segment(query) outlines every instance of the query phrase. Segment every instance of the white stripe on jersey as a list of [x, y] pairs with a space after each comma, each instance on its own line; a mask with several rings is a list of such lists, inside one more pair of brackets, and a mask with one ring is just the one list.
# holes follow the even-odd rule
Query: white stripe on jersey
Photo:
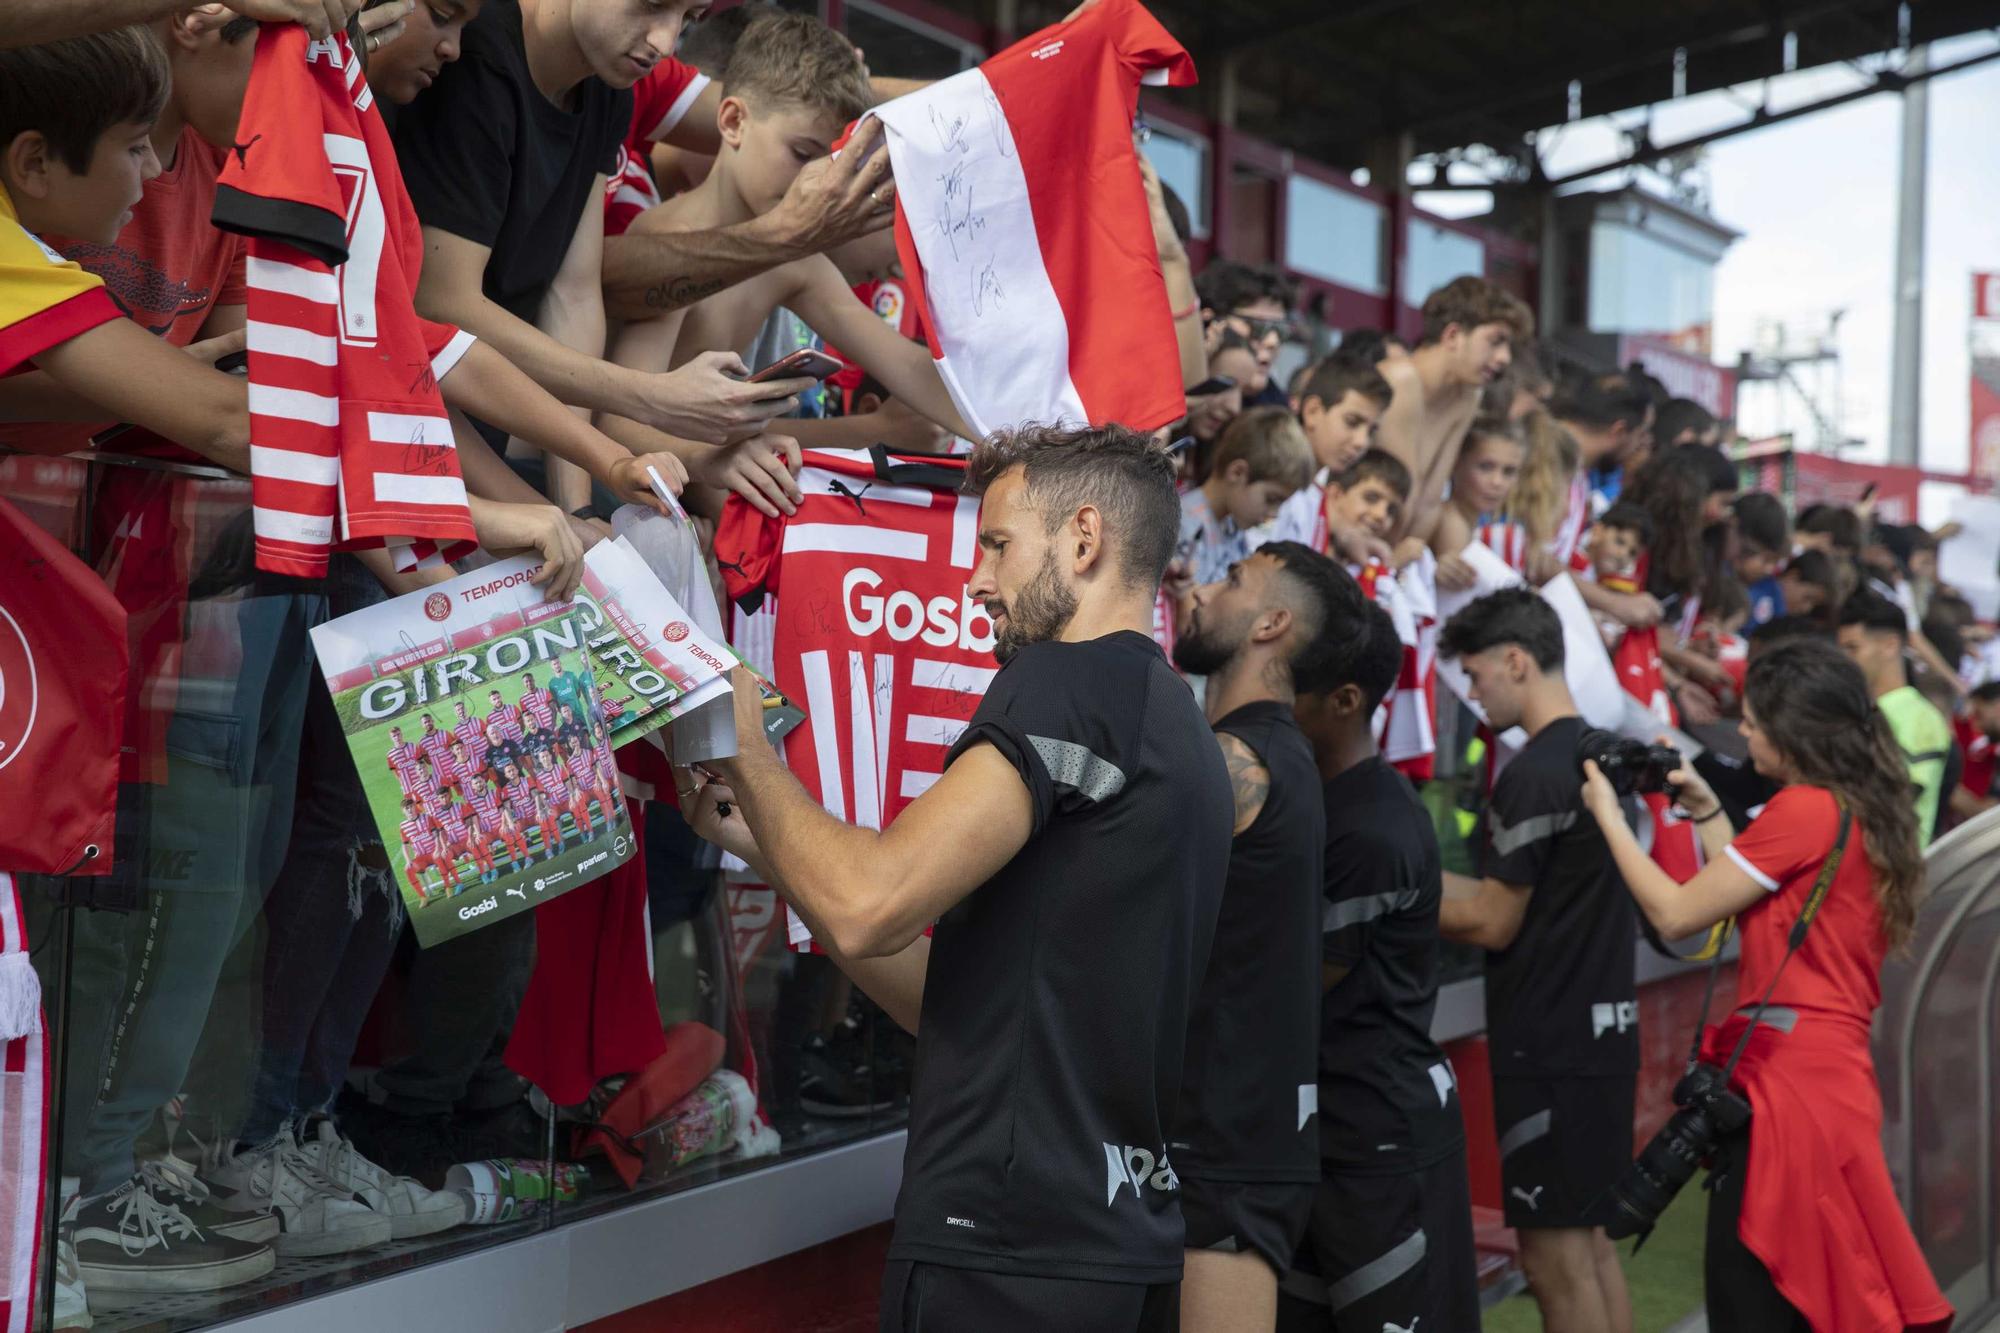
[[269, 539], [319, 545], [324, 545], [331, 541], [333, 521], [332, 516], [310, 515], [255, 506], [253, 510], [253, 525], [256, 535]]
[[[874, 694], [868, 676], [865, 658], [861, 652], [849, 650], [848, 655], [850, 672], [849, 695], [853, 776], [853, 821], [857, 826], [875, 829], [882, 828], [881, 783], [875, 770], [877, 747]], [[838, 737], [829, 733], [815, 732], [815, 746], [837, 745]]]
[[977, 558], [978, 519], [980, 507], [979, 498], [961, 495], [957, 498], [953, 524], [953, 536], [951, 562], [955, 567], [971, 569], [975, 567]]
[[653, 142], [660, 141], [677, 126], [712, 80], [706, 75], [696, 73], [667, 110], [660, 123], [645, 136]]
[[[828, 652], [823, 649], [801, 654], [800, 662], [806, 685], [807, 701], [807, 726], [815, 726], [814, 719], [835, 719], [834, 696]], [[818, 763], [822, 806], [836, 819], [847, 821], [843, 779], [840, 767], [837, 737], [830, 736], [822, 739], [816, 728], [814, 748]]]
[[302, 360], [326, 367], [337, 366], [339, 358], [339, 344], [336, 338], [292, 326], [252, 320], [246, 323], [247, 349], [253, 352]]
[[904, 798], [913, 800], [927, 792], [941, 777], [940, 773], [919, 772], [906, 770], [901, 774], [900, 787], [901, 793]]
[[340, 404], [337, 398], [253, 382], [247, 386], [248, 409], [251, 414], [299, 421], [332, 429], [340, 425]]
[[287, 449], [276, 449], [252, 443], [249, 447], [252, 470], [255, 475], [330, 487], [336, 486], [339, 481], [340, 466], [338, 457], [320, 456]]
[[367, 415], [369, 435], [374, 442], [390, 445], [415, 445], [455, 447], [455, 439], [448, 418], [414, 414], [369, 411]]
[[896, 658], [892, 655], [877, 653], [875, 657], [875, 687], [872, 692], [874, 712], [873, 724], [876, 791], [882, 794], [883, 804], [887, 803], [888, 759], [892, 729]]
[[953, 745], [963, 733], [967, 724], [956, 719], [912, 713], [906, 718], [906, 740], [912, 743], [945, 746]]
[[246, 260], [246, 282], [249, 287], [330, 306], [337, 306], [340, 299], [340, 285], [331, 271], [317, 271], [297, 265], [251, 256]]
[[961, 694], [970, 693], [984, 694], [990, 687], [997, 674], [997, 668], [981, 668], [959, 663], [919, 658], [911, 661], [911, 685], [916, 688], [939, 689]]
[[467, 503], [466, 492], [461, 477], [441, 475], [420, 476], [391, 472], [377, 471], [372, 474], [374, 496], [377, 501], [408, 504], [464, 507]]
[[461, 328], [432, 359], [433, 376], [438, 382], [444, 380], [459, 363], [477, 341], [476, 336]]
[[925, 534], [899, 531], [863, 525], [791, 523], [785, 526], [782, 548], [783, 553], [823, 552], [875, 556], [924, 562], [928, 561], [928, 539]]

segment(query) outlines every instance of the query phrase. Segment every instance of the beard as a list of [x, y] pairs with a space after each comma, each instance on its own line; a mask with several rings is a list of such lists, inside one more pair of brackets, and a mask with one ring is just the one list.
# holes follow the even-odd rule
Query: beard
[[1077, 612], [1078, 603], [1074, 591], [1059, 575], [1055, 551], [1051, 550], [1045, 557], [1036, 574], [1011, 602], [997, 602], [999, 615], [995, 616], [996, 601], [986, 603], [989, 616], [1004, 620], [996, 631], [994, 653], [995, 659], [1004, 665], [1025, 645], [1057, 639]]
[[1226, 641], [1228, 637], [1219, 627], [1190, 623], [1187, 629], [1176, 636], [1172, 656], [1174, 664], [1184, 675], [1205, 677], [1215, 675], [1234, 657], [1237, 645]]

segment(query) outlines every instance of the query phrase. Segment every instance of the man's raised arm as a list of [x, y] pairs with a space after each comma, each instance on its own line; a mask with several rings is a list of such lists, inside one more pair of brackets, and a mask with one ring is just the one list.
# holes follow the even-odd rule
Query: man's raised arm
[[878, 832], [849, 825], [830, 816], [793, 777], [763, 737], [763, 710], [754, 677], [741, 669], [734, 674], [739, 756], [712, 764], [732, 787], [765, 861], [796, 907], [836, 954], [861, 960], [902, 953], [933, 922], [998, 872], [1026, 843], [1034, 830], [1034, 799], [1017, 769], [995, 746], [980, 742], [959, 755], [933, 787], [903, 810], [889, 829]]
[[739, 225], [711, 230], [686, 232], [651, 231], [642, 227], [604, 241], [603, 276], [607, 312], [614, 318], [642, 319], [685, 307], [776, 266], [823, 251], [889, 226], [894, 214], [894, 186], [880, 122], [871, 118], [860, 127], [841, 155], [807, 164], [776, 209]]

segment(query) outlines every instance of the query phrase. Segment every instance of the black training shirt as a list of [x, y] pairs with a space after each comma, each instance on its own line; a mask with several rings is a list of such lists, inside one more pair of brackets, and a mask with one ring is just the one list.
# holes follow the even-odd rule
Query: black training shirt
[[1010, 1273], [1152, 1284], [1179, 1280], [1184, 1245], [1178, 1182], [1164, 1145], [1180, 1082], [1190, 1001], [1204, 971], [1221, 895], [1233, 822], [1230, 782], [1218, 746], [1187, 688], [1148, 636], [1124, 631], [1088, 642], [1029, 644], [1002, 668], [948, 762], [976, 743], [989, 742], [1016, 767], [1033, 798], [1031, 839], [1001, 871], [942, 917], [934, 932], [922, 1009], [907, 1151], [890, 1258]]
[[1594, 817], [1583, 807], [1577, 745], [1586, 724], [1571, 716], [1544, 727], [1501, 771], [1488, 804], [1482, 872], [1486, 877], [1532, 889], [1518, 936], [1507, 950], [1487, 953], [1485, 971], [1488, 1038], [1495, 1074], [1608, 1074], [1635, 1071], [1640, 1067], [1633, 954], [1637, 932], [1635, 908]]
[[492, 249], [483, 280], [485, 295], [516, 316], [533, 324], [587, 211], [600, 220], [604, 201], [595, 178], [613, 171], [632, 119], [632, 95], [589, 77], [570, 92], [565, 107], [550, 102], [534, 84], [528, 66], [518, 0], [490, 0], [479, 17], [463, 30], [461, 59], [446, 65], [433, 85], [395, 118], [395, 144], [409, 194], [422, 223]]
[[1232, 840], [1225, 888], [1207, 969], [1191, 1019], [1172, 1156], [1180, 1175], [1208, 1180], [1314, 1182], [1319, 1176], [1316, 1134], [1309, 1122], [1319, 1104], [1317, 1078], [1319, 964], [1317, 940], [1325, 818], [1314, 755], [1288, 704], [1266, 701], [1243, 705], [1215, 723], [1215, 731], [1238, 737], [1259, 757], [1270, 775], [1268, 792], [1256, 820]]
[[1322, 948], [1325, 962], [1348, 970], [1325, 994], [1320, 1015], [1321, 1151], [1326, 1163], [1342, 1170], [1401, 1171], [1421, 1167], [1459, 1150], [1465, 1136], [1453, 1070], [1430, 1034], [1438, 989], [1442, 880], [1438, 842], [1429, 814], [1406, 779], [1378, 756], [1340, 772], [1324, 786], [1326, 834]]

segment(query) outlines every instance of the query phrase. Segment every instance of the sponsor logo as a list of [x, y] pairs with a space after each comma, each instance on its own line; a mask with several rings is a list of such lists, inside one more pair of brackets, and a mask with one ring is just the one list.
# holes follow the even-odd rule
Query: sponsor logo
[[576, 869], [578, 873], [588, 870], [610, 859], [611, 852], [607, 851], [602, 851], [578, 863]]
[[451, 601], [449, 595], [442, 592], [434, 592], [425, 599], [423, 606], [425, 616], [435, 622], [442, 622], [449, 617], [451, 610]]
[[1062, 39], [1058, 39], [1040, 46], [1029, 53], [1032, 59], [1043, 60], [1050, 59], [1060, 54], [1066, 42]]
[[1413, 1317], [1407, 1327], [1385, 1320], [1381, 1333], [1417, 1333], [1417, 1327], [1420, 1321], [1420, 1317]]
[[894, 642], [903, 643], [920, 638], [923, 643], [938, 648], [956, 647], [964, 651], [987, 652], [994, 646], [991, 620], [983, 606], [961, 593], [957, 599], [942, 595], [925, 601], [909, 590], [898, 590], [885, 597], [873, 591], [884, 583], [882, 575], [866, 567], [856, 567], [843, 576], [842, 592], [844, 609], [851, 632], [865, 638], [884, 632]]
[[1179, 1180], [1169, 1164], [1164, 1148], [1156, 1160], [1154, 1153], [1144, 1149], [1107, 1143], [1103, 1144], [1106, 1166], [1106, 1186], [1107, 1208], [1115, 1203], [1121, 1190], [1129, 1184], [1135, 1197], [1143, 1200], [1146, 1187], [1163, 1192], [1179, 1190]]
[[691, 631], [689, 626], [685, 622], [675, 621], [666, 626], [663, 632], [664, 638], [669, 642], [680, 642], [688, 638]]
[[1539, 1197], [1545, 1191], [1546, 1186], [1538, 1186], [1530, 1191], [1517, 1186], [1511, 1188], [1509, 1192], [1511, 1196], [1519, 1199], [1526, 1204], [1531, 1211], [1539, 1212]]
[[510, 887], [505, 891], [508, 896], [516, 896], [524, 901], [528, 901], [526, 893], [517, 886]]
[[25, 749], [34, 727], [38, 710], [38, 679], [31, 649], [24, 633], [12, 615], [0, 606], [0, 770], [4, 768]]
[[1619, 1035], [1636, 1028], [1638, 1019], [1636, 1001], [1624, 1001], [1615, 1003], [1594, 1003], [1591, 1008], [1591, 1017], [1594, 1039], [1614, 1031]]
[[885, 284], [878, 288], [873, 301], [873, 309], [877, 316], [893, 326], [900, 327], [905, 300], [903, 293], [900, 288], [890, 284]]
[[976, 1223], [969, 1219], [947, 1215], [946, 1225], [970, 1230], [976, 1228]]
[[497, 898], [489, 897], [479, 903], [461, 908], [457, 914], [461, 920], [469, 920], [496, 909], [499, 905]]

